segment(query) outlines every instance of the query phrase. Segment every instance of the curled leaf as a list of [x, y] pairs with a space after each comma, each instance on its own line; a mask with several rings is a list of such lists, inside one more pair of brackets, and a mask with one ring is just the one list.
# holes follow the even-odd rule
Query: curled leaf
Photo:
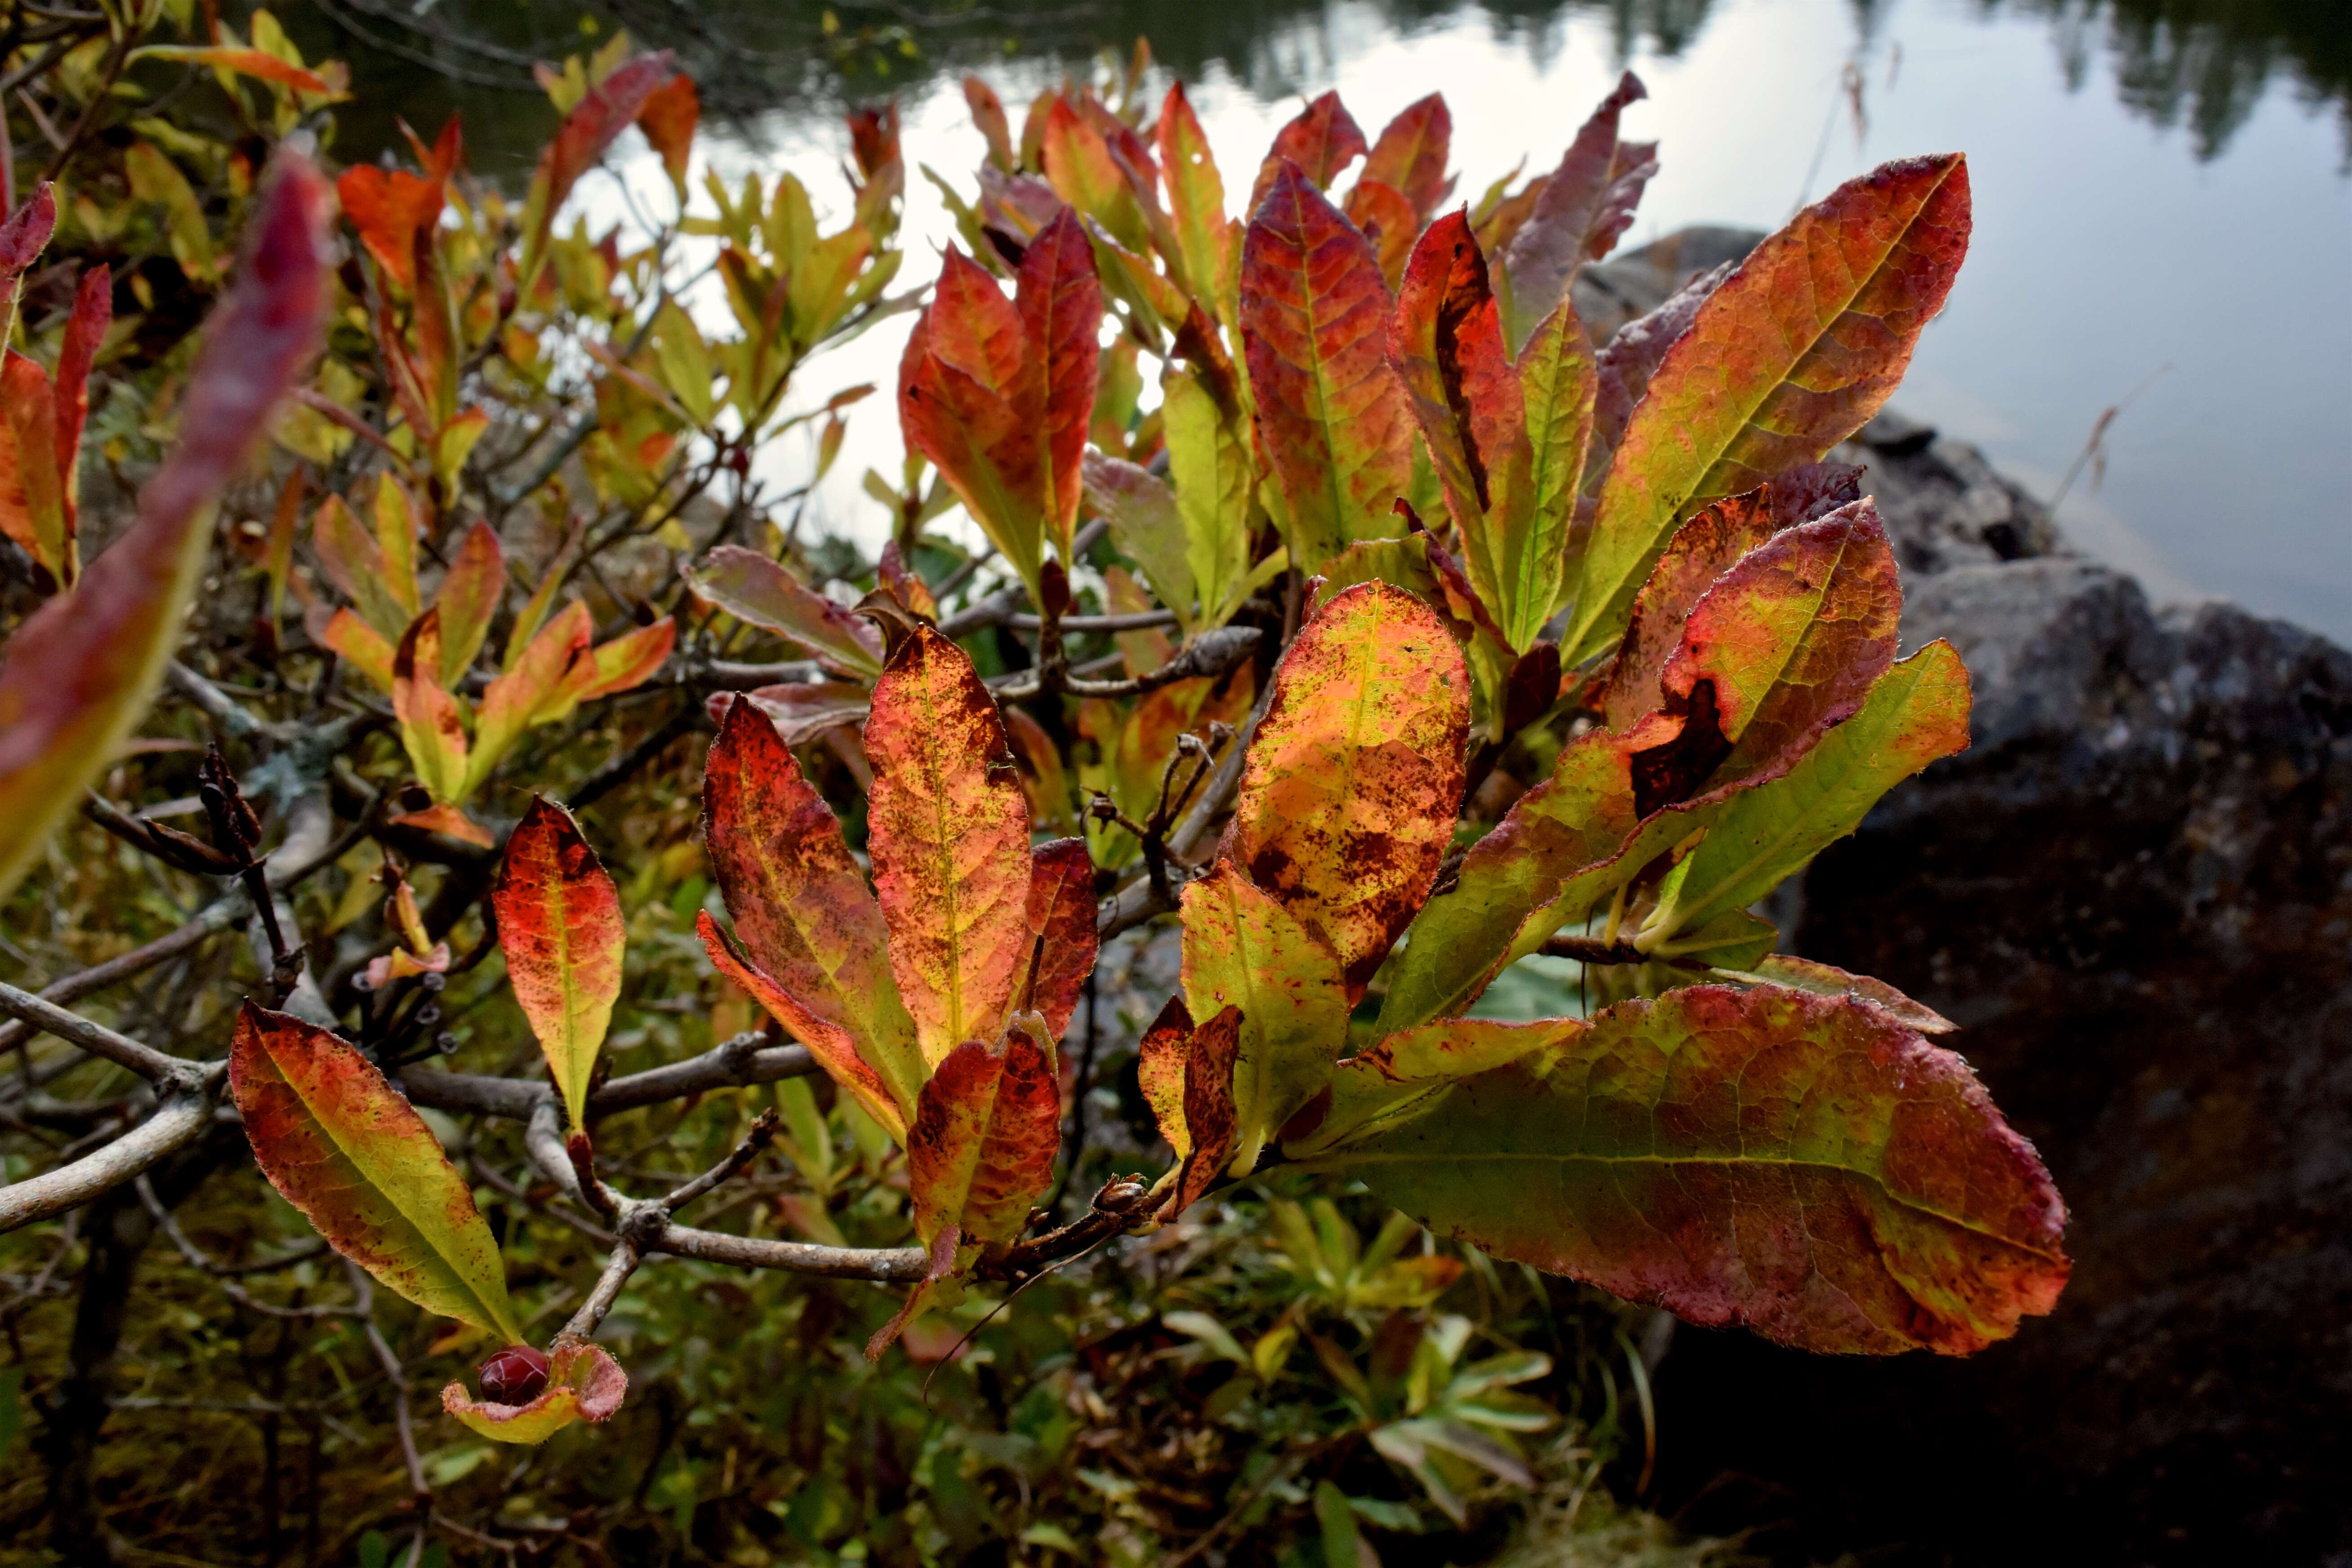
[[607, 1352], [593, 1343], [572, 1337], [560, 1338], [550, 1352], [546, 1388], [525, 1404], [509, 1405], [472, 1398], [461, 1381], [446, 1384], [442, 1396], [444, 1410], [478, 1435], [501, 1443], [537, 1445], [579, 1419], [600, 1425], [618, 1411], [627, 1393], [627, 1375]]
[[709, 551], [699, 562], [680, 566], [681, 573], [695, 594], [740, 619], [790, 638], [843, 674], [870, 679], [880, 674], [884, 656], [883, 637], [874, 625], [806, 585], [773, 559], [741, 546], [722, 545]]

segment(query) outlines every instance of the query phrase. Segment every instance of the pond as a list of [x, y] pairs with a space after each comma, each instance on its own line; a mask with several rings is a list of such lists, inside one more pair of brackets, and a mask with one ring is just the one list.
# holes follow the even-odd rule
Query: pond
[[[1974, 249], [1946, 313], [1927, 333], [1895, 408], [1985, 447], [1997, 464], [2046, 499], [2064, 491], [2059, 521], [2075, 546], [2137, 574], [2159, 600], [2220, 595], [2352, 642], [2352, 12], [2341, 0], [1636, 0], [1442, 5], [1149, 0], [940, 11], [884, 0], [684, 7], [628, 0], [587, 20], [567, 6], [312, 0], [315, 41], [354, 61], [362, 106], [394, 103], [419, 124], [462, 106], [480, 168], [516, 175], [545, 131], [545, 104], [522, 90], [521, 61], [591, 47], [615, 23], [679, 51], [710, 101], [706, 155], [722, 172], [786, 162], [818, 185], [846, 149], [835, 115], [848, 100], [896, 94], [906, 120], [908, 155], [966, 184], [981, 152], [955, 82], [963, 68], [983, 68], [1011, 102], [1103, 47], [1149, 35], [1163, 69], [1186, 79], [1227, 172], [1248, 168], [1302, 98], [1336, 85], [1368, 130], [1433, 88], [1448, 94], [1463, 189], [1473, 194], [1523, 157], [1548, 165], [1623, 67], [1641, 73], [1652, 96], [1627, 114], [1627, 134], [1662, 142], [1662, 161], [1627, 247], [1696, 222], [1777, 226], [1799, 205], [1889, 156], [1958, 148], [1970, 155], [1976, 203]], [[866, 465], [894, 470], [900, 445], [885, 403], [860, 409], [840, 469], [819, 500], [826, 525], [878, 542], [883, 521], [856, 488]], [[808, 393], [866, 380], [890, 385], [906, 324], [898, 321], [812, 369]], [[912, 180], [906, 243], [920, 258], [952, 234], [934, 190]], [[347, 157], [390, 135], [383, 117], [346, 125]], [[666, 202], [656, 169], [622, 158], [621, 177]], [[621, 212], [610, 182], [592, 182], [581, 199]], [[456, 83], [412, 62], [427, 55], [464, 73]], [[2117, 409], [2089, 461], [2085, 447], [2107, 409]]]

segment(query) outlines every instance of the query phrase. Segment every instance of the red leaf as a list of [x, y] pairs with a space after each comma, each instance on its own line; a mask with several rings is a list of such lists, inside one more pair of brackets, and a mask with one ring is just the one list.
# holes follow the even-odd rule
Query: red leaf
[[[1360, 191], [1365, 182], [1381, 182], [1402, 194], [1419, 223], [1426, 223], [1450, 193], [1454, 182], [1445, 174], [1450, 153], [1451, 116], [1443, 93], [1433, 93], [1403, 109], [1381, 132], [1370, 153], [1356, 190]], [[1349, 207], [1354, 216], [1353, 195]]]
[[64, 482], [69, 532], [73, 528], [76, 513], [76, 486], [82, 435], [88, 411], [88, 379], [96, 356], [111, 323], [111, 269], [100, 263], [83, 272], [63, 335], [54, 384], [57, 416], [57, 462]]
[[[0, 896], [12, 887], [47, 834], [142, 714], [179, 632], [180, 616], [202, 569], [211, 502], [263, 438], [278, 403], [308, 370], [327, 306], [329, 192], [307, 162], [282, 155], [248, 234], [248, 249], [237, 279], [211, 320], [181, 408], [179, 437], [168, 460], [141, 492], [136, 521], [87, 571], [73, 594], [53, 599], [23, 622], [9, 641], [0, 674]], [[0, 244], [23, 248], [36, 226], [0, 225]], [[27, 205], [37, 217], [46, 193]]]
[[706, 909], [697, 915], [697, 931], [716, 970], [751, 997], [807, 1049], [837, 1085], [856, 1098], [863, 1110], [895, 1139], [904, 1141], [908, 1125], [907, 1105], [914, 1100], [910, 1090], [905, 1098], [860, 1054], [858, 1044], [845, 1027], [812, 1011], [808, 1004], [776, 982], [735, 948]]
[[1076, 213], [1065, 207], [1024, 251], [1018, 271], [1016, 304], [1031, 356], [1042, 373], [1042, 404], [1031, 433], [1041, 447], [1042, 490], [1047, 508], [1045, 519], [1065, 561], [1069, 560], [1081, 488], [1080, 460], [1086, 447], [1097, 384], [1103, 301], [1090, 244]]
[[952, 249], [946, 256], [931, 305], [918, 319], [900, 363], [899, 409], [906, 441], [935, 465], [992, 542], [1034, 589], [1042, 563], [1045, 520], [1052, 502], [1042, 432], [1046, 395], [1042, 364], [1032, 355], [1022, 313], [984, 269]]
[[1033, 872], [1025, 910], [1033, 941], [1044, 940], [1034, 996], [1025, 1005], [1043, 1015], [1055, 1040], [1063, 1038], [1095, 964], [1097, 945], [1094, 868], [1084, 839], [1070, 837], [1041, 845], [1033, 849]]
[[[1788, 529], [1737, 561], [1696, 603], [1658, 678], [1666, 713], [1675, 716], [1706, 707], [1728, 754], [1698, 776], [1759, 782], [1783, 773], [1828, 728], [1855, 712], [1874, 679], [1894, 663], [1901, 599], [1896, 563], [1871, 502], [1864, 500], [1819, 521]], [[1680, 797], [1643, 789], [1643, 755], [1633, 759], [1642, 814]]]
[[1778, 1342], [1817, 1352], [1885, 1354], [1917, 1348], [1966, 1355], [2014, 1333], [2021, 1318], [2051, 1311], [2067, 1279], [2063, 1204], [2031, 1144], [2009, 1127], [1961, 1058], [1924, 1041], [1876, 1005], [1766, 987], [1744, 992], [1704, 984], [1617, 1005], [1566, 1041], [1445, 1087], [1317, 1163], [1360, 1173], [1380, 1194], [1439, 1232], [1461, 1237], [1496, 1257], [1581, 1279], [1632, 1300], [1657, 1303], [1703, 1326], [1743, 1324]]
[[1584, 262], [1605, 258], [1631, 222], [1647, 180], [1656, 173], [1655, 143], [1622, 142], [1617, 130], [1624, 107], [1647, 96], [1645, 86], [1629, 70], [1580, 130], [1540, 192], [1528, 216], [1504, 248], [1498, 261], [1513, 347], [1566, 296], [1570, 278]]
[[541, 169], [550, 179], [549, 213], [560, 206], [576, 179], [595, 164], [614, 139], [636, 118], [650, 97], [672, 77], [671, 54], [666, 50], [632, 58], [615, 68], [572, 109], [542, 155]]
[[1240, 310], [1260, 449], [1286, 506], [1293, 567], [1309, 572], [1351, 542], [1394, 534], [1391, 504], [1411, 484], [1412, 438], [1408, 401], [1385, 360], [1389, 292], [1371, 246], [1294, 165], [1280, 171], [1248, 226], [1243, 245]]
[[901, 1129], [922, 1076], [910, 1022], [889, 971], [883, 913], [841, 836], [839, 826], [772, 725], [752, 706], [738, 701], [724, 717], [707, 757], [703, 798], [704, 831], [715, 879], [751, 963], [767, 978], [766, 990], [790, 997], [794, 1015], [823, 1026], [822, 1041], [781, 1011], [777, 1016], [821, 1058], [836, 1079], [887, 1084], [881, 1094]]
[[47, 246], [54, 231], [57, 207], [51, 183], [44, 179], [26, 200], [0, 223], [0, 289], [9, 292], [12, 309], [16, 279], [26, 269]]
[[1181, 1106], [1189, 1144], [1175, 1189], [1160, 1212], [1160, 1218], [1171, 1221], [1203, 1195], [1218, 1176], [1234, 1151], [1238, 1131], [1234, 1079], [1240, 1042], [1241, 1011], [1229, 1005], [1192, 1032], [1184, 1058]]
[[[1521, 583], [1536, 580], [1535, 563], [1521, 559], [1532, 543], [1532, 449], [1528, 439], [1523, 387], [1508, 356], [1485, 261], [1465, 213], [1456, 210], [1433, 223], [1414, 247], [1397, 301], [1389, 341], [1390, 362], [1406, 388], [1463, 543], [1470, 582], [1490, 614], [1502, 614], [1524, 598]], [[1544, 609], [1533, 618], [1538, 626], [1549, 614], [1558, 569], [1538, 594]]]
[[[1725, 572], [1782, 529], [1811, 519], [1810, 494], [1786, 495], [1778, 483], [1713, 503], [1682, 525], [1635, 599], [1626, 636], [1612, 664], [1598, 677], [1586, 701], [1603, 714], [1608, 728], [1624, 732], [1664, 702], [1657, 677], [1681, 644], [1684, 626], [1694, 607]], [[1833, 502], [1839, 506], [1858, 498], [1844, 492]], [[1850, 476], [1843, 489], [1853, 491]]]
[[1341, 103], [1337, 90], [1320, 96], [1278, 131], [1261, 167], [1249, 203], [1254, 209], [1260, 205], [1278, 179], [1285, 161], [1294, 163], [1316, 186], [1327, 190], [1347, 167], [1368, 151], [1362, 132]]
[[565, 1106], [570, 1129], [585, 1130], [584, 1109], [593, 1068], [621, 987], [627, 930], [616, 887], [565, 809], [537, 796], [509, 838], [492, 896], [499, 945], [518, 1002], [532, 1027]]
[[969, 1242], [1010, 1242], [1025, 1227], [1032, 1204], [1050, 1179], [1059, 1145], [1061, 1105], [1052, 1062], [1045, 1049], [1015, 1026], [999, 1045], [968, 1039], [944, 1057], [922, 1089], [919, 1110], [906, 1142], [916, 1234], [928, 1242], [952, 1226]]

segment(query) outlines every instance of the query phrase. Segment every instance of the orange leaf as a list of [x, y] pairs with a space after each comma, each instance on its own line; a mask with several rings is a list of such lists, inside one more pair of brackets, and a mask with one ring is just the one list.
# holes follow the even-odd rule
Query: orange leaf
[[213, 46], [148, 46], [134, 51], [137, 58], [170, 59], [231, 71], [320, 95], [340, 95], [343, 89], [315, 72], [257, 48]]
[[869, 848], [878, 898], [887, 924], [889, 958], [925, 1060], [936, 1064], [961, 1042], [992, 1036], [1001, 1026], [1033, 946], [1026, 909], [1032, 878], [1027, 803], [993, 700], [960, 648], [929, 627], [918, 627], [900, 647], [877, 683], [863, 743], [877, 773], [869, 796]]
[[404, 747], [419, 779], [438, 804], [459, 804], [464, 797], [468, 781], [467, 743], [460, 704], [440, 681], [439, 610], [428, 609], [404, 633], [395, 650], [393, 669], [393, 704]]
[[1383, 279], [1392, 290], [1400, 285], [1422, 226], [1410, 200], [1393, 186], [1367, 175], [1351, 189], [1345, 208], [1346, 215], [1374, 247]]
[[1182, 995], [1171, 995], [1139, 1041], [1138, 1071], [1139, 1088], [1162, 1136], [1181, 1161], [1192, 1147], [1183, 1109], [1185, 1077], [1194, 1024]]
[[1228, 295], [1234, 262], [1234, 226], [1225, 214], [1223, 184], [1205, 134], [1180, 82], [1171, 84], [1155, 127], [1159, 162], [1179, 255], [1174, 259], [1190, 295], [1213, 313], [1230, 319]]
[[954, 1226], [967, 1242], [1010, 1242], [1024, 1229], [1033, 1202], [1048, 1184], [1058, 1150], [1062, 1111], [1054, 1065], [1048, 1050], [1017, 1024], [995, 1045], [968, 1039], [946, 1055], [922, 1089], [918, 1115], [908, 1137], [908, 1168], [917, 1236], [927, 1243]]
[[394, 645], [372, 626], [348, 608], [338, 608], [317, 640], [355, 667], [388, 696], [394, 689]]
[[0, 531], [26, 550], [55, 585], [68, 585], [73, 578], [63, 483], [57, 467], [58, 437], [55, 401], [48, 376], [37, 363], [10, 349], [0, 359]]
[[667, 662], [676, 644], [675, 618], [666, 616], [650, 626], [639, 627], [592, 648], [589, 659], [573, 663], [573, 682], [567, 682], [567, 701], [575, 703], [630, 690], [654, 677]]
[[[795, 1009], [838, 1035], [866, 1078], [881, 1084], [901, 1129], [925, 1071], [914, 1045], [915, 1030], [890, 972], [884, 917], [831, 812], [769, 721], [752, 706], [739, 700], [724, 716], [707, 756], [703, 793], [704, 832], [714, 876], [742, 945], [772, 990], [791, 994]], [[799, 1035], [822, 1058], [833, 1047]], [[827, 1068], [840, 1079], [844, 1070], [826, 1058]]]
[[591, 665], [592, 620], [584, 605], [576, 598], [530, 639], [511, 668], [491, 680], [485, 691], [477, 721], [467, 791], [478, 785], [530, 724], [551, 721], [569, 710], [568, 681], [576, 668]]
[[585, 1131], [585, 1103], [595, 1064], [621, 986], [626, 931], [616, 888], [566, 810], [538, 796], [509, 837], [492, 896], [500, 948], [515, 994], [538, 1039], [574, 1131]]
[[1431, 607], [1411, 593], [1384, 583], [1368, 581], [1336, 595], [1303, 629], [1277, 668], [1268, 707], [1252, 740], [1223, 852], [1330, 947], [1343, 966], [1351, 1004], [1427, 895], [1451, 837], [1464, 788], [1469, 697], [1464, 657]]
[[1099, 375], [1099, 341], [1104, 308], [1091, 247], [1076, 216], [1066, 210], [1051, 222], [1024, 252], [1018, 272], [1016, 304], [1031, 355], [1040, 368], [1042, 402], [1034, 435], [1041, 449], [1041, 488], [1046, 507], [1045, 521], [1066, 563], [1070, 560], [1081, 487], [1081, 458], [1086, 447]]
[[406, 290], [415, 290], [417, 237], [433, 233], [445, 201], [443, 181], [363, 164], [352, 167], [339, 178], [337, 189], [342, 209], [380, 268]]
[[502, 550], [496, 531], [486, 521], [477, 521], [465, 536], [438, 590], [436, 601], [443, 640], [440, 673], [444, 685], [457, 687], [481, 647], [503, 594], [506, 581]]
[[693, 79], [680, 73], [646, 97], [635, 121], [650, 145], [662, 158], [672, 183], [682, 188], [687, 178], [692, 143], [698, 123], [700, 104]]
[[[212, 501], [261, 440], [278, 405], [308, 369], [327, 306], [328, 187], [305, 161], [285, 153], [250, 226], [247, 253], [236, 282], [213, 317], [182, 404], [179, 438], [168, 460], [141, 491], [136, 521], [84, 574], [72, 594], [54, 598], [18, 626], [0, 667], [0, 897], [13, 886], [58, 816], [73, 807], [84, 783], [110, 763], [156, 688], [204, 561]], [[34, 240], [22, 214], [0, 227], [0, 268]]]

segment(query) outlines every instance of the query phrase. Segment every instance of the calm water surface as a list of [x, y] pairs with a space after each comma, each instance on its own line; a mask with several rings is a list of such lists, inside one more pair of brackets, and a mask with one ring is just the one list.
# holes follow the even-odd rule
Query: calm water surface
[[[826, 191], [846, 145], [833, 116], [845, 95], [895, 90], [906, 119], [908, 153], [968, 187], [982, 150], [954, 84], [958, 68], [981, 60], [1009, 102], [1050, 79], [1090, 44], [1146, 31], [1192, 88], [1232, 188], [1305, 96], [1336, 85], [1367, 131], [1433, 88], [1450, 98], [1462, 190], [1473, 194], [1522, 158], [1547, 166], [1624, 65], [1641, 73], [1653, 96], [1627, 114], [1626, 134], [1661, 141], [1663, 161], [1628, 247], [1694, 222], [1776, 226], [1801, 202], [1891, 156], [1959, 148], [1972, 160], [1975, 246], [1946, 314], [1928, 329], [1895, 408], [1984, 447], [2006, 470], [2048, 499], [2077, 459], [2103, 408], [2129, 400], [2106, 434], [2104, 479], [2087, 467], [2063, 500], [2060, 521], [2076, 545], [2138, 574], [2159, 599], [2221, 595], [2352, 641], [2352, 4], [2345, 0], [1616, 0], [1613, 4], [1441, 9], [1353, 3], [1316, 5], [1131, 3], [1028, 15], [1014, 53], [987, 23], [900, 37], [887, 25], [823, 33], [822, 8], [780, 4], [712, 14], [742, 45], [713, 50], [710, 37], [676, 39], [735, 116], [708, 135], [708, 159], [724, 172], [789, 165]], [[885, 522], [856, 485], [867, 465], [896, 472], [898, 434], [879, 398], [866, 405], [819, 507], [828, 526], [878, 542]], [[807, 401], [851, 382], [891, 383], [906, 323], [894, 321], [811, 368]], [[952, 232], [933, 190], [918, 175], [909, 186], [909, 277]], [[516, 98], [461, 88], [470, 123], [485, 110], [529, 118]], [[650, 201], [667, 202], [667, 181], [642, 157], [620, 174]], [[474, 139], [491, 161], [535, 144], [536, 126], [519, 129], [502, 153], [495, 122]], [[618, 193], [601, 182], [582, 198], [618, 216]], [[787, 481], [800, 453], [773, 458]]]

